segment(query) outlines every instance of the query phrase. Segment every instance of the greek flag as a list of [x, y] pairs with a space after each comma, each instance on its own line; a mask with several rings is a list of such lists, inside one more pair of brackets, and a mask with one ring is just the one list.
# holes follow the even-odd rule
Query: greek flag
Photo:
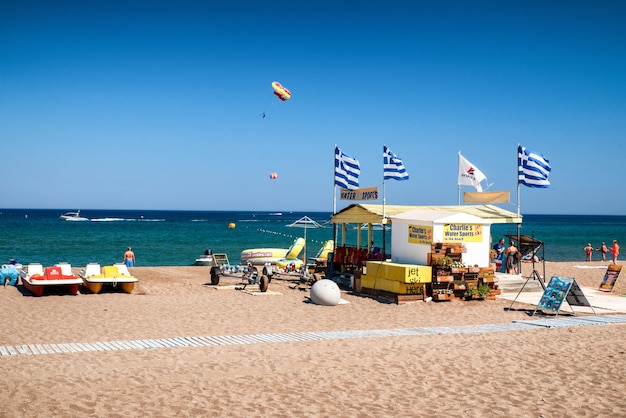
[[335, 149], [335, 185], [352, 190], [359, 188], [359, 184], [360, 166], [359, 161], [345, 154], [336, 146]]
[[522, 184], [529, 187], [542, 188], [547, 188], [550, 184], [548, 177], [551, 171], [549, 160], [545, 159], [542, 155], [529, 150], [522, 146], [518, 145], [518, 184]]
[[409, 176], [401, 159], [396, 156], [391, 150], [384, 145], [383, 153], [384, 175], [384, 180], [391, 179], [400, 180], [408, 180]]

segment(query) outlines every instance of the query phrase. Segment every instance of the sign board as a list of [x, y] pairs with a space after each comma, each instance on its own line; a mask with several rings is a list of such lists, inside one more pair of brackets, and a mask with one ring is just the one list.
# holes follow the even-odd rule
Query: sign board
[[592, 307], [590, 303], [582, 291], [575, 279], [574, 279], [571, 287], [566, 297], [566, 299], [570, 306], [583, 306]]
[[378, 200], [378, 187], [373, 187], [369, 188], [362, 188], [353, 190], [342, 188], [340, 190], [340, 200]]
[[617, 281], [620, 272], [623, 265], [610, 264], [608, 267], [600, 285], [599, 290], [608, 292], [612, 292]]
[[444, 224], [443, 229], [443, 242], [483, 242], [483, 224], [477, 224], [451, 223], [449, 224]]
[[433, 241], [433, 226], [428, 226], [416, 225], [408, 224], [408, 242], [414, 244], [419, 244], [430, 245]]
[[541, 309], [558, 312], [574, 281], [572, 278], [562, 278], [555, 276], [553, 276], [546, 287], [542, 296], [537, 306], [538, 309]]

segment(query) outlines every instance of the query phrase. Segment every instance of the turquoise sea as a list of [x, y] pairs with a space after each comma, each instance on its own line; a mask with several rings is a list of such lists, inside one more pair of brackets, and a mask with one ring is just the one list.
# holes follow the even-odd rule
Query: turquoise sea
[[[96, 262], [102, 265], [121, 262], [126, 247], [131, 246], [135, 252], [138, 266], [175, 266], [192, 265], [197, 257], [209, 248], [215, 253], [226, 253], [233, 264], [239, 263], [240, 252], [245, 249], [267, 247], [288, 248], [297, 237], [304, 236], [305, 228], [288, 226], [305, 215], [322, 224], [321, 228], [307, 228], [307, 257], [313, 257], [324, 241], [333, 238], [333, 226], [329, 223], [331, 212], [288, 212], [278, 213], [243, 211], [173, 211], [135, 210], [82, 210], [81, 215], [91, 220], [82, 222], [73, 222], [60, 219], [60, 215], [69, 210], [57, 209], [0, 209], [0, 263], [14, 258], [23, 263], [34, 262], [49, 265], [59, 262], [68, 262], [75, 266], [83, 266], [90, 262]], [[545, 242], [545, 259], [557, 261], [585, 261], [583, 248], [589, 241], [596, 248], [603, 241], [610, 245], [613, 239], [626, 244], [626, 216], [560, 215], [530, 215], [524, 215], [521, 233]], [[517, 226], [510, 224], [491, 226], [494, 241], [505, 234], [517, 234]], [[357, 230], [348, 231], [348, 245], [356, 244]], [[375, 230], [375, 245], [382, 247], [382, 230]], [[386, 232], [387, 253], [391, 251], [390, 231]], [[363, 230], [362, 239], [365, 246], [367, 235]], [[231, 222], [235, 227], [229, 228]]]

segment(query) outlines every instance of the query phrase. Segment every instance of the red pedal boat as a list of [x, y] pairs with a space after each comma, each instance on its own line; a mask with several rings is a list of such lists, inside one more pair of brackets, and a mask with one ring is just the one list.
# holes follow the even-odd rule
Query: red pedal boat
[[71, 265], [67, 263], [60, 263], [54, 266], [44, 267], [38, 263], [30, 263], [20, 271], [21, 282], [33, 296], [42, 296], [46, 289], [61, 287], [69, 293], [75, 296], [78, 292], [79, 286], [82, 282], [81, 278], [73, 274], [71, 269]]

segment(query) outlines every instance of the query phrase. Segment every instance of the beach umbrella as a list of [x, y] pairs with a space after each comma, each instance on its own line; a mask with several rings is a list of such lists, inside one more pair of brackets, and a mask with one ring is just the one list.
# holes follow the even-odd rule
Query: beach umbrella
[[286, 226], [289, 227], [297, 227], [304, 228], [304, 238], [305, 244], [304, 242], [303, 261], [306, 266], [306, 251], [307, 229], [310, 228], [323, 228], [323, 226], [309, 217], [304, 215], [303, 217], [292, 223]]

